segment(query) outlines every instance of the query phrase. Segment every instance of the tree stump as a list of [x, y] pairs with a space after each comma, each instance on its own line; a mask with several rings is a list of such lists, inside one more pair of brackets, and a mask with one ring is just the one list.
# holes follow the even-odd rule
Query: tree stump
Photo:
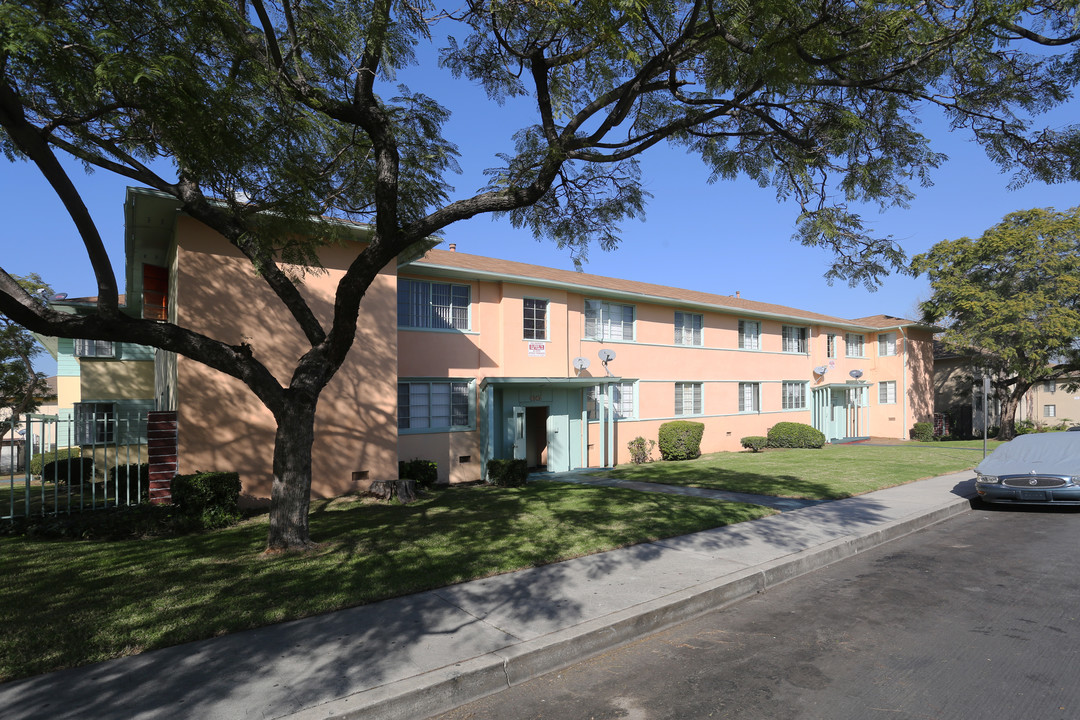
[[419, 493], [415, 481], [410, 479], [397, 479], [393, 480], [377, 480], [373, 481], [365, 494], [381, 500], [389, 500], [396, 497], [402, 504], [408, 504], [416, 500]]

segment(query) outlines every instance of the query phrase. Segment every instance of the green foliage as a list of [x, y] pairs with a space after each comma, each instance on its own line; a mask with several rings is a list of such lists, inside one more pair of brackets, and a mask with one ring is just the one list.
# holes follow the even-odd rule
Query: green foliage
[[642, 464], [651, 462], [652, 458], [652, 453], [656, 446], [656, 442], [651, 440], [647, 440], [643, 437], [639, 436], [629, 442], [627, 446], [630, 454], [631, 462], [635, 464]]
[[109, 473], [109, 479], [113, 482], [119, 482], [122, 486], [129, 481], [133, 487], [137, 482], [146, 485], [149, 483], [149, 463], [134, 463], [125, 465], [117, 465], [112, 468]]
[[[0, 410], [4, 410], [7, 417], [16, 416], [36, 411], [49, 390], [44, 373], [35, 371], [32, 364], [33, 359], [44, 351], [31, 333], [0, 313]], [[42, 294], [51, 294], [52, 290], [37, 274], [24, 277], [14, 277], [15, 281], [25, 290], [40, 300]], [[10, 419], [0, 424], [6, 428], [10, 425]]]
[[753, 451], [754, 452], [760, 452], [768, 445], [768, 438], [764, 436], [748, 436], [741, 438], [740, 442], [742, 447]]
[[77, 447], [63, 448], [56, 450], [38, 454], [32, 457], [30, 463], [30, 471], [32, 475], [38, 476], [42, 475], [43, 465], [59, 459], [77, 458], [81, 456], [81, 448]]
[[1028, 419], [1023, 419], [1025, 420], [1016, 421], [1014, 425], [1016, 435], [1022, 435], [1035, 433], [1039, 432], [1039, 429], [1034, 422]]
[[241, 483], [237, 472], [200, 472], [187, 475], [177, 475], [172, 481], [171, 488], [172, 502], [185, 516], [198, 519], [201, 527], [207, 528], [220, 527], [235, 521], [239, 514], [238, 503], [241, 490]]
[[416, 458], [408, 461], [399, 461], [399, 478], [414, 480], [418, 486], [425, 488], [430, 488], [434, 486], [438, 479], [437, 463], [433, 461]]
[[668, 461], [676, 461], [692, 459], [701, 456], [700, 447], [704, 429], [704, 423], [689, 421], [672, 421], [664, 423], [660, 426], [658, 435], [660, 452], [663, 460]]
[[767, 434], [768, 447], [775, 448], [793, 448], [818, 449], [824, 446], [826, 438], [822, 432], [806, 424], [793, 422], [780, 422], [770, 428]]
[[43, 464], [41, 475], [43, 482], [54, 482], [61, 484], [87, 482], [93, 478], [95, 467], [92, 458], [80, 458], [64, 458], [58, 459]]
[[499, 487], [517, 487], [525, 485], [528, 475], [528, 469], [527, 462], [523, 459], [490, 459], [487, 464], [487, 483]]
[[926, 422], [916, 422], [911, 429], [911, 439], [921, 442], [932, 442], [934, 439], [932, 423]]

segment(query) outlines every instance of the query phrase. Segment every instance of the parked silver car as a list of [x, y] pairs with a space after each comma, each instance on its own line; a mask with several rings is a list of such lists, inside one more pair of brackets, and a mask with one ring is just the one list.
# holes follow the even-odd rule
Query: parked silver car
[[992, 503], [1057, 504], [1080, 505], [1080, 433], [1051, 432], [1022, 435], [998, 447], [976, 467], [976, 489], [981, 500]]

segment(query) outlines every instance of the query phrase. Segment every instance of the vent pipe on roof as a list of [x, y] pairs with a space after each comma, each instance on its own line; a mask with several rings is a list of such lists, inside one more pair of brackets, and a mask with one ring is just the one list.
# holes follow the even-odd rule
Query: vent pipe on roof
[[456, 252], [456, 244], [451, 242], [448, 246], [449, 251], [452, 252]]
[[741, 298], [741, 296], [740, 291], [737, 290], [735, 294], [735, 296], [737, 299]]

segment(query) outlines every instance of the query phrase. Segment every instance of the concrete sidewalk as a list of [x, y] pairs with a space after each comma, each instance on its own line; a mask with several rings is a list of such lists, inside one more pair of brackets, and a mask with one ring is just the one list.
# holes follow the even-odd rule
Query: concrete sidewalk
[[34, 718], [196, 718], [200, 720], [366, 718], [417, 720], [441, 712], [744, 597], [968, 510], [974, 491], [974, 473], [965, 471], [851, 498], [790, 511], [764, 519], [617, 550], [324, 615], [0, 685], [0, 705], [7, 720]]

